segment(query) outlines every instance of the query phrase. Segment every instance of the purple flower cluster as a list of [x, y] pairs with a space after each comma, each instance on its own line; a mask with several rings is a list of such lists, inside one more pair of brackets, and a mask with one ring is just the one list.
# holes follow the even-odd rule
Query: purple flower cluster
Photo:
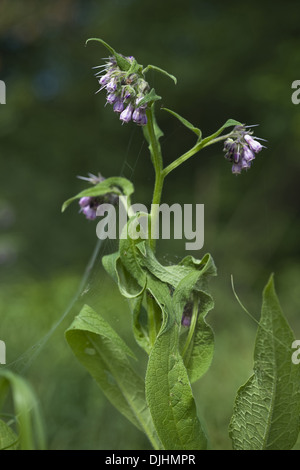
[[[102, 196], [85, 196], [79, 199], [80, 212], [82, 212], [88, 220], [95, 220], [96, 216], [105, 215], [98, 208], [101, 204], [106, 203], [116, 204], [118, 197], [116, 194], [110, 193]], [[101, 182], [105, 180], [105, 179], [99, 172], [98, 176], [90, 174], [88, 178], [84, 177], [79, 177], [79, 178], [89, 182], [92, 184], [96, 184]]]
[[[127, 123], [131, 120], [137, 124], [143, 126], [147, 124], [147, 119], [146, 112], [147, 104], [139, 106], [139, 104], [146, 94], [149, 92], [150, 88], [149, 84], [137, 73], [132, 73], [128, 75], [128, 72], [122, 71], [118, 66], [114, 57], [109, 57], [102, 70], [96, 74], [100, 85], [98, 92], [105, 88], [107, 94], [106, 99], [108, 104], [113, 105], [113, 111], [120, 114], [120, 120]], [[131, 62], [135, 59], [131, 56], [127, 57], [125, 58]]]
[[224, 144], [225, 158], [233, 163], [232, 168], [232, 174], [240, 174], [242, 170], [246, 170], [250, 168], [253, 160], [255, 159], [255, 154], [261, 151], [263, 147], [257, 139], [252, 137], [253, 131], [247, 130], [247, 126], [242, 125], [236, 126], [232, 132], [231, 137], [227, 138]]

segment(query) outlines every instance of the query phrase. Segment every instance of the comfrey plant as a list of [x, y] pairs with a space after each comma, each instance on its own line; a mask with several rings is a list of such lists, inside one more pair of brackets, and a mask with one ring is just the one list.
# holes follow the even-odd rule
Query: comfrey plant
[[[66, 338], [75, 355], [95, 379], [111, 403], [139, 429], [147, 435], [154, 449], [183, 450], [207, 449], [207, 436], [198, 417], [191, 384], [200, 379], [209, 368], [213, 357], [214, 343], [213, 331], [206, 321], [206, 316], [214, 304], [209, 288], [209, 280], [216, 275], [216, 267], [210, 254], [205, 254], [200, 260], [188, 255], [176, 265], [163, 266], [155, 256], [157, 237], [144, 237], [145, 227], [151, 235], [157, 224], [164, 180], [171, 172], [207, 146], [223, 142], [226, 159], [232, 164], [232, 173], [237, 174], [249, 169], [263, 146], [258, 138], [254, 137], [251, 128], [231, 118], [212, 135], [203, 138], [200, 129], [170, 109], [165, 109], [197, 137], [194, 146], [165, 167], [159, 140], [163, 134], [156, 121], [155, 104], [160, 98], [146, 80], [147, 72], [153, 70], [162, 73], [176, 83], [176, 78], [160, 68], [150, 65], [144, 68], [132, 56], [124, 57], [100, 39], [91, 39], [99, 42], [109, 50], [109, 56], [96, 75], [101, 90], [106, 91], [106, 100], [123, 123], [132, 122], [141, 127], [148, 145], [155, 176], [151, 213], [133, 212], [130, 205], [133, 188], [132, 183], [124, 178], [88, 175], [89, 187], [64, 203], [63, 210], [75, 199], [79, 202], [80, 212], [90, 221], [104, 214], [107, 205], [122, 201], [128, 212], [128, 220], [120, 238], [118, 251], [101, 258], [104, 268], [117, 284], [122, 295], [127, 299], [131, 307], [133, 334], [139, 346], [146, 352], [148, 359], [144, 379], [138, 374], [131, 359], [134, 354], [106, 320], [86, 304], [66, 332]], [[261, 317], [258, 327], [254, 356], [254, 373], [238, 392], [230, 425], [233, 449], [291, 449], [299, 433], [300, 381], [300, 368], [291, 362], [291, 348], [294, 338], [280, 308], [272, 276], [264, 289]], [[136, 230], [132, 237], [132, 225]]]

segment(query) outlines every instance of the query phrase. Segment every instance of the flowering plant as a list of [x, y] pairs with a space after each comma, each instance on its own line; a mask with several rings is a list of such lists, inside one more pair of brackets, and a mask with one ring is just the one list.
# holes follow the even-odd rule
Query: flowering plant
[[[104, 268], [117, 284], [120, 292], [128, 301], [131, 307], [133, 332], [136, 341], [148, 356], [145, 379], [138, 374], [131, 360], [134, 354], [107, 321], [86, 304], [66, 332], [66, 338], [75, 355], [95, 379], [111, 403], [136, 426], [147, 435], [154, 449], [194, 450], [207, 448], [207, 436], [198, 417], [191, 384], [200, 379], [210, 366], [214, 348], [214, 334], [205, 317], [214, 305], [208, 282], [217, 272], [211, 254], [206, 254], [200, 259], [187, 255], [177, 265], [163, 266], [156, 257], [157, 228], [159, 220], [159, 207], [165, 178], [187, 160], [209, 145], [224, 142], [225, 157], [232, 165], [232, 173], [237, 174], [250, 168], [257, 154], [263, 147], [249, 126], [230, 119], [210, 136], [203, 137], [200, 129], [172, 110], [163, 108], [197, 136], [194, 146], [165, 167], [159, 140], [163, 134], [156, 121], [155, 104], [161, 98], [145, 79], [149, 70], [160, 72], [176, 83], [175, 77], [159, 67], [149, 65], [145, 68], [132, 57], [120, 54], [102, 40], [93, 38], [107, 48], [110, 54], [105, 63], [97, 68], [96, 76], [100, 86], [98, 91], [105, 90], [107, 102], [119, 116], [122, 123], [132, 122], [141, 127], [148, 146], [155, 173], [153, 196], [150, 214], [132, 211], [130, 200], [134, 190], [131, 182], [121, 177], [104, 178], [101, 174], [88, 176], [89, 187], [64, 203], [63, 210], [76, 199], [79, 203], [80, 212], [88, 219], [93, 220], [98, 216], [103, 216], [108, 206], [121, 201], [127, 212], [129, 219], [120, 236], [118, 251], [101, 258]], [[280, 308], [272, 275], [264, 290], [261, 319], [258, 327], [253, 375], [238, 392], [230, 427], [233, 449], [269, 449], [292, 448], [299, 432], [300, 371], [291, 361], [290, 348], [294, 338]]]

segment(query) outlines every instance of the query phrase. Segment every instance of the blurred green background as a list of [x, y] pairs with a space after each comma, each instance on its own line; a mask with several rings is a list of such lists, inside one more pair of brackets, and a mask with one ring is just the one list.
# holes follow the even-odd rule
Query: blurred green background
[[[0, 106], [0, 147], [1, 161], [0, 212], [0, 338], [7, 343], [7, 361], [30, 380], [40, 400], [50, 449], [149, 449], [147, 440], [115, 411], [89, 376], [76, 361], [64, 340], [64, 332], [85, 300], [101, 311], [144, 362], [144, 354], [132, 344], [130, 318], [126, 303], [101, 268], [101, 255], [113, 247], [103, 245], [82, 296], [80, 281], [97, 242], [94, 224], [86, 221], [75, 205], [61, 215], [61, 202], [86, 187], [76, 176], [100, 172], [105, 176], [124, 176], [132, 180], [136, 188], [135, 201], [149, 205], [153, 186], [153, 172], [141, 130], [131, 123], [123, 126], [109, 107], [105, 107], [104, 93], [95, 94], [98, 85], [92, 70], [108, 53], [98, 44], [83, 45], [88, 37], [101, 37], [121, 53], [135, 56], [140, 63], [160, 66], [179, 78], [176, 86], [164, 76], [151, 72], [147, 77], [163, 100], [159, 102], [157, 117], [165, 135], [161, 141], [166, 164], [193, 145], [193, 136], [173, 117], [159, 109], [160, 105], [173, 109], [202, 129], [204, 136], [212, 133], [229, 118], [260, 126], [254, 132], [268, 141], [267, 146], [257, 157], [251, 170], [237, 177], [231, 175], [231, 165], [223, 158], [222, 145], [210, 147], [174, 172], [166, 181], [163, 198], [166, 203], [205, 203], [205, 243], [202, 252], [192, 254], [199, 257], [208, 251], [212, 253], [220, 275], [212, 283], [216, 309], [208, 315], [216, 336], [216, 351], [211, 369], [194, 388], [199, 414], [204, 419], [212, 449], [230, 449], [227, 429], [237, 388], [245, 382], [251, 372], [256, 325], [239, 307], [232, 292], [230, 278], [232, 273], [238, 294], [254, 317], [259, 318], [262, 290], [271, 272], [275, 272], [275, 281], [279, 298], [296, 337], [300, 339], [299, 245], [300, 107], [291, 102], [291, 83], [300, 78], [300, 2], [185, 1], [169, 0], [148, 2], [133, 0], [1, 0], [0, 5], [0, 79], [6, 82], [8, 103]], [[184, 241], [161, 241], [158, 248], [159, 258], [166, 263], [175, 262], [184, 255]]]

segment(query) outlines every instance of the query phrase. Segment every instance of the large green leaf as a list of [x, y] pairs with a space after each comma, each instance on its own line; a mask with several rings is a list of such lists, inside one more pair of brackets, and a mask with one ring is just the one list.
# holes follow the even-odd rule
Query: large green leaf
[[169, 328], [157, 337], [155, 344], [150, 354], [146, 377], [146, 395], [156, 429], [165, 449], [170, 450], [192, 450], [205, 449], [207, 444], [206, 437], [203, 432], [202, 428], [197, 416], [196, 407], [189, 381], [188, 375], [178, 348], [178, 334], [179, 326], [174, 323], [172, 327]]
[[196, 405], [193, 396], [187, 370], [180, 352], [179, 343], [179, 338], [181, 319], [184, 306], [188, 300], [201, 273], [194, 270], [182, 279], [175, 289], [170, 302], [161, 302], [162, 311], [165, 311], [163, 323], [149, 358], [146, 376], [146, 396], [157, 432], [165, 449], [174, 450], [194, 450], [205, 449], [207, 445], [207, 440], [197, 415]]
[[192, 272], [196, 272], [199, 274], [196, 285], [193, 287], [197, 290], [207, 291], [207, 287], [210, 277], [216, 276], [216, 268], [213, 260], [210, 254], [204, 255], [202, 259], [198, 260], [191, 256], [190, 255], [184, 258], [176, 265], [163, 266], [157, 259], [149, 246], [145, 244], [138, 244], [136, 248], [140, 251], [140, 265], [148, 270], [157, 278], [175, 288], [183, 278]]
[[[213, 301], [211, 297], [208, 293], [208, 281], [210, 277], [216, 275], [216, 269], [212, 257], [207, 253], [200, 261], [191, 256], [185, 257], [178, 265], [164, 266], [157, 260], [153, 252], [148, 245], [137, 244], [137, 248], [140, 253], [140, 265], [147, 269], [147, 288], [154, 297], [162, 309], [163, 321], [167, 321], [166, 317], [171, 315], [171, 318], [175, 319], [175, 310], [174, 305], [180, 305], [176, 320], [179, 324], [184, 310], [185, 304], [190, 300], [191, 288], [197, 293], [197, 308], [189, 328], [182, 328], [185, 332], [180, 339], [180, 349], [184, 357], [184, 363], [187, 368], [191, 382], [198, 380], [208, 369], [212, 360], [214, 348], [214, 337], [212, 329], [206, 322], [205, 318], [207, 314], [213, 307]], [[183, 302], [178, 303], [176, 297], [173, 302], [169, 291], [176, 289], [184, 278], [189, 279], [190, 284], [185, 287], [187, 295]], [[169, 297], [172, 305], [165, 305]], [[186, 278], [190, 273], [192, 277]], [[167, 314], [169, 310], [172, 314]]]
[[133, 357], [133, 353], [121, 338], [103, 318], [87, 305], [85, 305], [70, 327], [66, 332], [66, 338], [73, 352], [79, 361], [90, 373], [112, 404], [137, 427], [145, 432], [156, 449], [159, 445], [153, 425], [151, 417], [145, 401], [145, 388], [143, 379], [134, 371], [129, 361], [129, 357]]
[[300, 368], [291, 361], [291, 346], [294, 340], [293, 334], [282, 312], [275, 290], [273, 278], [272, 275], [264, 290], [261, 317], [258, 328], [254, 354], [254, 372], [247, 382], [238, 391], [235, 403], [234, 410], [230, 425], [230, 434], [234, 449], [241, 450], [290, 450], [296, 442], [299, 431], [300, 397]]

